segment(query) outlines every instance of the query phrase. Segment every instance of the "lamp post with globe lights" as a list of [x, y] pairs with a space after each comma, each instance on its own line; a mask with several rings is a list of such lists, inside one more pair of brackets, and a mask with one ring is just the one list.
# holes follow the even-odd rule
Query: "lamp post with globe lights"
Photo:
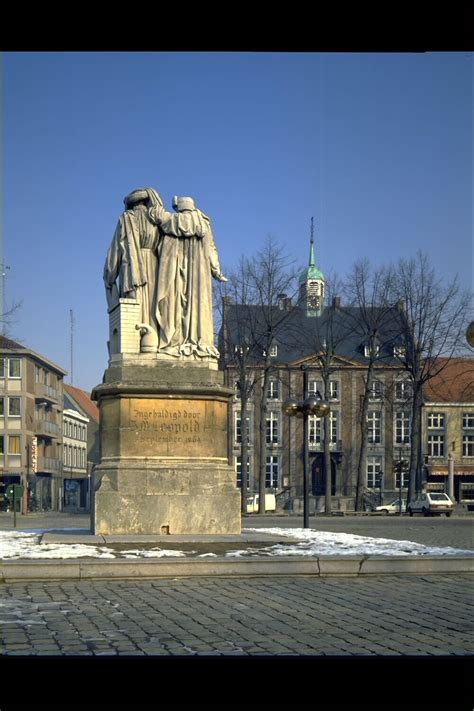
[[474, 347], [474, 321], [472, 321], [468, 326], [466, 332], [466, 339], [469, 345], [473, 347]]
[[[318, 390], [315, 395], [306, 397], [303, 401], [299, 401], [293, 398], [286, 400], [283, 404], [283, 412], [290, 417], [295, 417], [303, 419], [304, 428], [303, 441], [303, 517], [304, 521], [303, 526], [306, 530], [309, 526], [309, 473], [308, 450], [308, 416], [313, 415], [320, 417], [325, 417], [329, 414], [330, 410], [329, 404], [322, 399]], [[304, 371], [305, 379], [304, 393], [307, 394], [306, 379], [307, 373]]]

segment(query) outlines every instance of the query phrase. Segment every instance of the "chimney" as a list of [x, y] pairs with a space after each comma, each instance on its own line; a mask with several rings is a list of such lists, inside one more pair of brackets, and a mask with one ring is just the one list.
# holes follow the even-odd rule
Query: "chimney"
[[332, 305], [334, 309], [340, 309], [341, 307], [341, 297], [339, 296], [334, 296], [332, 301]]

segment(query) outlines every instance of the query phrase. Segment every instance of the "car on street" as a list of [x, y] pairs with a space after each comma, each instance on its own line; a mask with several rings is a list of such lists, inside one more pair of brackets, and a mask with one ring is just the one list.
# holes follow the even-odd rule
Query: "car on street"
[[407, 507], [408, 512], [412, 517], [414, 513], [421, 513], [425, 516], [446, 514], [447, 517], [451, 516], [454, 510], [454, 504], [447, 494], [439, 492], [425, 492], [420, 494], [416, 500], [410, 502]]
[[[400, 499], [396, 499], [390, 503], [381, 505], [375, 507], [375, 511], [381, 513], [385, 515], [395, 513], [400, 513]], [[402, 499], [401, 509], [402, 513], [406, 511], [406, 499]]]

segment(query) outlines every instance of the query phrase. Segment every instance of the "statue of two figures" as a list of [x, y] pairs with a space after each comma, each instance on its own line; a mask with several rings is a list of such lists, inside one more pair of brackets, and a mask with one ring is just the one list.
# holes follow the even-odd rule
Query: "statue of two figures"
[[173, 197], [174, 214], [167, 211], [158, 192], [151, 188], [139, 188], [124, 198], [125, 210], [120, 217], [105, 261], [104, 278], [109, 313], [115, 308], [121, 299], [132, 299], [139, 303], [139, 323], [134, 324], [141, 334], [141, 352], [157, 352], [161, 357], [202, 359], [219, 357], [214, 345], [212, 292], [211, 277], [226, 282], [221, 270], [209, 218], [195, 206], [191, 197]]

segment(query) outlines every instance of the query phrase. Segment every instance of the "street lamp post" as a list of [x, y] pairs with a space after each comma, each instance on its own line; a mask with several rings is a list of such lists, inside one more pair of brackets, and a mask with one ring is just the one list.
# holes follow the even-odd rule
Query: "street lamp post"
[[466, 332], [466, 339], [469, 345], [473, 347], [474, 347], [474, 321], [472, 321], [468, 326]]
[[[329, 404], [322, 400], [319, 390], [315, 396], [308, 396], [302, 401], [291, 398], [283, 403], [283, 412], [290, 417], [294, 416], [303, 419], [304, 430], [303, 453], [303, 516], [304, 520], [303, 525], [304, 529], [309, 528], [309, 468], [308, 437], [308, 416], [313, 415], [320, 417], [325, 417], [329, 414], [330, 410]], [[306, 396], [307, 390], [307, 371], [304, 369], [304, 395]]]

